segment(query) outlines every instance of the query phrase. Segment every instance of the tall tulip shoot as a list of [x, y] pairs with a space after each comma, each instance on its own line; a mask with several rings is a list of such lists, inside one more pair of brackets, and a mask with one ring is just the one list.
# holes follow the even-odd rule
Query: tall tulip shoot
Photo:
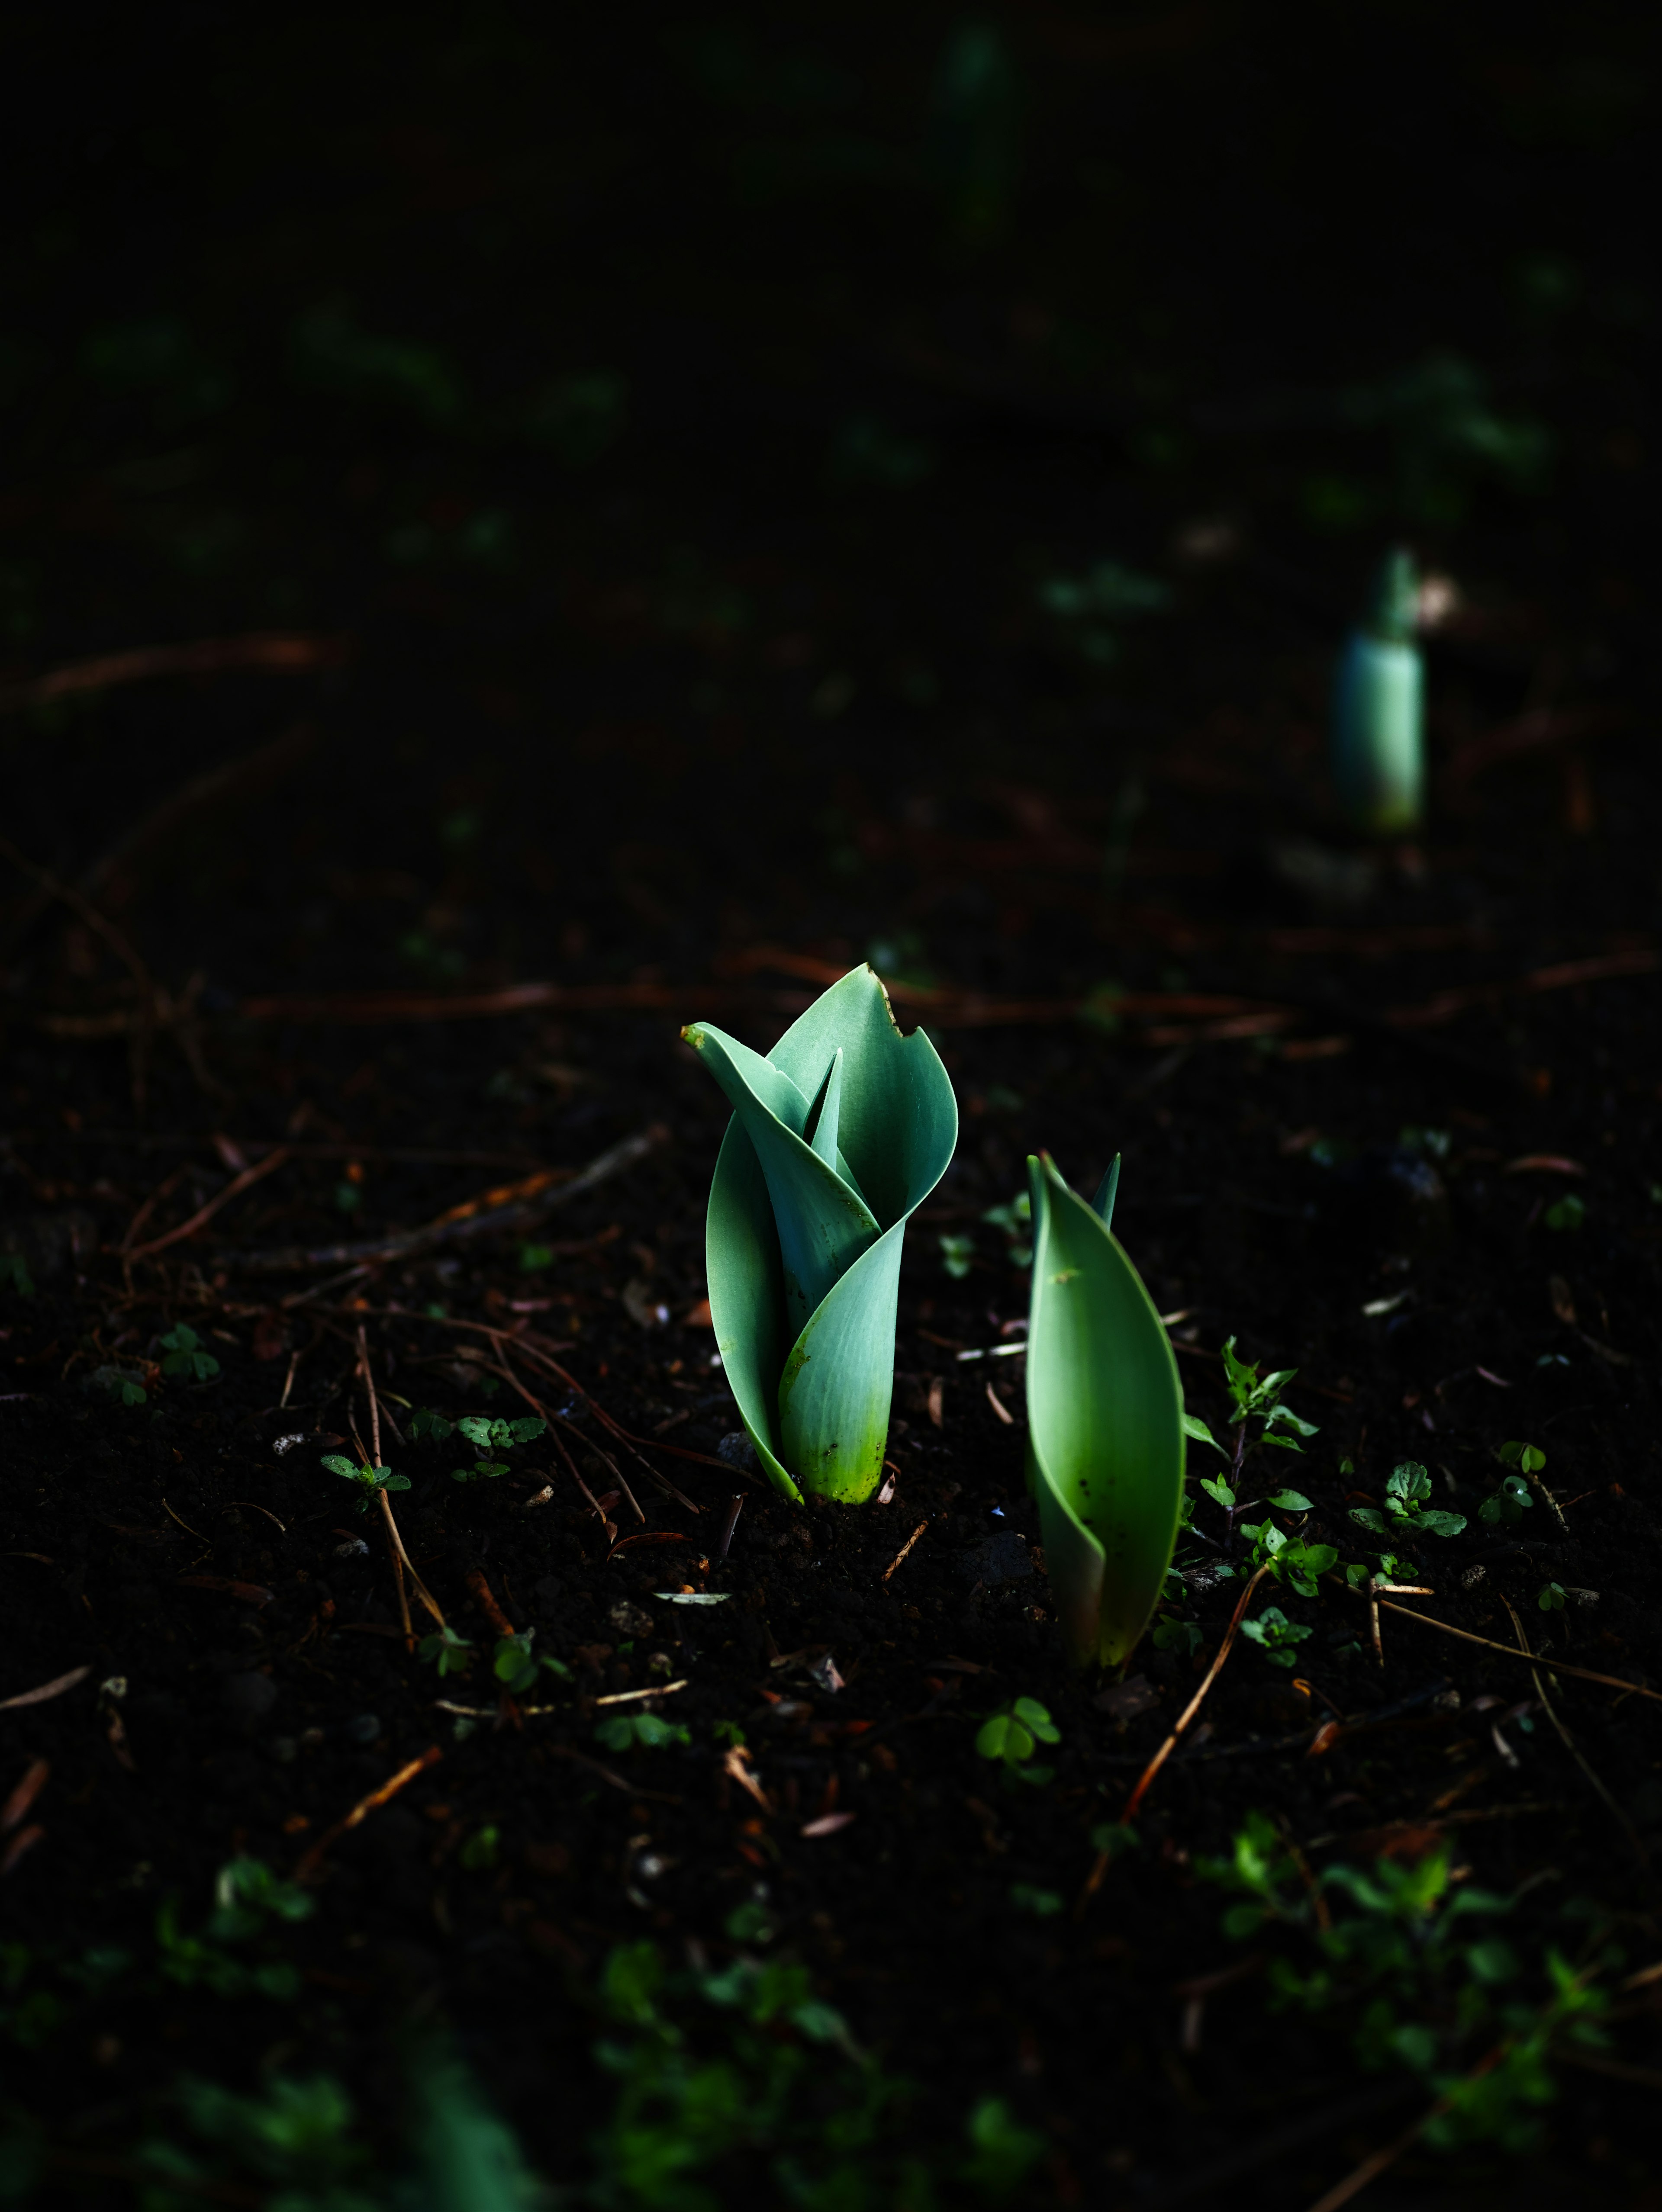
[[1422, 655], [1415, 641], [1418, 587], [1413, 557], [1400, 548], [1387, 556], [1377, 577], [1369, 609], [1347, 641], [1336, 672], [1332, 732], [1332, 768], [1341, 805], [1357, 827], [1376, 834], [1412, 830], [1422, 817], [1423, 775], [1423, 678]]
[[760, 1464], [778, 1490], [799, 1503], [803, 1492], [854, 1504], [870, 1497], [880, 1478], [892, 1397], [899, 1267], [905, 1223], [945, 1173], [957, 1139], [957, 1106], [948, 1076], [927, 1035], [900, 1036], [880, 981], [863, 965], [829, 988], [764, 1056], [709, 1024], [691, 1024], [682, 1034], [713, 1073], [734, 1110], [716, 1164], [707, 1218], [707, 1273], [712, 1318], [727, 1377]]
[[1028, 1485], [1038, 1503], [1047, 1568], [1068, 1656], [1075, 1664], [1117, 1666], [1129, 1657], [1155, 1609], [1178, 1530], [1184, 1474], [1184, 1415], [1175, 1358], [1153, 1301], [1110, 1228], [1119, 1167], [1117, 1158], [1090, 1206], [1070, 1190], [1048, 1155], [1029, 1159], [1033, 1255], [1027, 1366]]

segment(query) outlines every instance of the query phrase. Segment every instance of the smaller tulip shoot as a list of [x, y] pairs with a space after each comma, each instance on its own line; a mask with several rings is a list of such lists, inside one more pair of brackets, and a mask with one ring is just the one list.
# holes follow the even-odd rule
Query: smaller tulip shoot
[[1067, 1648], [1075, 1664], [1117, 1666], [1130, 1656], [1160, 1598], [1179, 1525], [1184, 1473], [1184, 1419], [1175, 1357], [1151, 1298], [1110, 1228], [1119, 1165], [1117, 1158], [1091, 1206], [1071, 1192], [1048, 1155], [1029, 1160], [1033, 1255], [1027, 1365], [1028, 1484], [1038, 1502], [1047, 1567]]
[[868, 1498], [880, 1482], [892, 1400], [899, 1266], [905, 1224], [945, 1173], [957, 1140], [957, 1108], [950, 1080], [926, 1034], [901, 1036], [879, 977], [861, 966], [829, 988], [764, 1056], [706, 1024], [683, 1031], [735, 1109], [717, 1161], [707, 1218], [707, 1272], [711, 1313], [725, 1373], [760, 1463], [778, 1490], [799, 1503], [803, 1492], [854, 1504]]
[[1400, 548], [1388, 556], [1378, 575], [1368, 611], [1347, 641], [1336, 672], [1332, 728], [1332, 768], [1340, 803], [1356, 827], [1378, 835], [1405, 831], [1418, 826], [1423, 807], [1423, 662], [1415, 639], [1418, 584], [1412, 556]]

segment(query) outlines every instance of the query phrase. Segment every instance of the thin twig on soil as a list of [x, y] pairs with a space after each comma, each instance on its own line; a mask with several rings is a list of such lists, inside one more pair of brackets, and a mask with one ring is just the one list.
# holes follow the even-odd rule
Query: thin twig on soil
[[23, 683], [0, 689], [0, 714], [76, 694], [103, 690], [137, 681], [168, 675], [200, 676], [240, 669], [261, 669], [269, 672], [301, 673], [338, 664], [347, 651], [345, 640], [301, 633], [253, 633], [239, 637], [200, 641], [185, 644], [131, 649], [70, 663]]
[[443, 1756], [438, 1746], [431, 1747], [358, 1802], [341, 1820], [336, 1823], [312, 1844], [296, 1865], [294, 1881], [307, 1886], [317, 1881], [324, 1856], [332, 1844], [350, 1831]]
[[[1381, 1599], [1384, 1609], [1397, 1613], [1412, 1621], [1475, 1644], [1530, 1663], [1538, 1663], [1530, 1651], [1510, 1647]], [[1555, 1662], [1553, 1670], [1662, 1703], [1662, 1692], [1641, 1684], [1560, 1662]]]
[[[393, 1555], [394, 1571], [406, 1639], [412, 1646], [414, 1639], [399, 1568], [400, 1561], [421, 1599], [441, 1629], [446, 1627], [445, 1616], [406, 1553], [385, 1487], [378, 1486], [377, 1497]], [[372, 1464], [378, 1470], [380, 1465], [379, 1399], [374, 1385], [363, 1325], [360, 1323], [357, 1334], [358, 1367], [370, 1405], [374, 1454]]]
[[516, 1633], [511, 1622], [495, 1597], [483, 1569], [476, 1566], [469, 1571], [465, 1577], [466, 1583], [498, 1636], [511, 1638]]
[[536, 1226], [549, 1214], [640, 1160], [669, 1137], [666, 1127], [658, 1123], [614, 1145], [576, 1172], [546, 1169], [518, 1182], [489, 1190], [415, 1229], [364, 1242], [312, 1248], [289, 1247], [253, 1252], [227, 1252], [226, 1260], [248, 1273], [283, 1273], [315, 1267], [361, 1267], [415, 1256], [446, 1245], [477, 1241]]
[[886, 1583], [906, 1558], [913, 1547], [927, 1529], [929, 1522], [926, 1520], [918, 1524], [884, 1573], [881, 1579]]
[[723, 1559], [728, 1557], [732, 1540], [745, 1501], [743, 1493], [738, 1493], [732, 1498], [728, 1513], [725, 1518], [717, 1555]]
[[1148, 1765], [1128, 1800], [1121, 1818], [1121, 1826], [1129, 1825], [1166, 1759], [1195, 1717], [1229, 1656], [1251, 1596], [1269, 1570], [1269, 1562], [1255, 1571], [1239, 1600], [1217, 1652], [1202, 1683], [1166, 1740]]
[[[496, 1366], [483, 1361], [480, 1365], [507, 1380], [523, 1399], [548, 1423], [551, 1435], [559, 1425], [567, 1428], [607, 1466], [642, 1526], [647, 1518], [615, 1462], [577, 1427], [546, 1405], [527, 1389], [505, 1363]], [[647, 1470], [657, 1480], [653, 1470]], [[660, 1483], [660, 1486], [667, 1489], [668, 1486]]]
[[[1538, 1666], [1531, 1670], [1538, 1698], [1562, 1741], [1622, 1831], [1641, 1867], [1648, 1871], [1650, 1856], [1629, 1817], [1576, 1745], [1545, 1687]], [[1520, 1618], [1510, 1600], [1503, 1595], [1502, 1601], [1512, 1619], [1519, 1644], [1527, 1650], [1529, 1643]]]
[[129, 1264], [149, 1258], [167, 1248], [192, 1237], [215, 1218], [226, 1205], [259, 1182], [286, 1164], [289, 1156], [286, 1150], [279, 1146], [260, 1161], [245, 1170], [182, 1224], [142, 1246], [123, 1249], [123, 1256]]

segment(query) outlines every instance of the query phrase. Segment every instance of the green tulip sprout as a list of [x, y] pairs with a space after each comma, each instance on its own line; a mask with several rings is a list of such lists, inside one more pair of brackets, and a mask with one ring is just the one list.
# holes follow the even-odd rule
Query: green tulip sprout
[[1422, 818], [1423, 776], [1423, 681], [1422, 655], [1415, 641], [1417, 611], [1417, 580], [1412, 556], [1399, 548], [1388, 556], [1378, 574], [1368, 612], [1348, 640], [1335, 677], [1332, 737], [1333, 770], [1341, 805], [1357, 827], [1377, 834], [1412, 830]]
[[949, 1078], [927, 1036], [901, 1036], [880, 979], [863, 965], [826, 990], [764, 1057], [709, 1024], [683, 1030], [735, 1109], [717, 1161], [706, 1224], [709, 1303], [721, 1356], [743, 1423], [768, 1478], [793, 1501], [807, 1492], [853, 1504], [868, 1498], [880, 1479], [892, 1396], [899, 1267], [905, 1223], [945, 1173], [957, 1140], [957, 1108]]
[[1048, 1572], [1068, 1656], [1076, 1665], [1117, 1666], [1129, 1656], [1153, 1614], [1174, 1548], [1183, 1496], [1185, 1451], [1182, 1391], [1169, 1339], [1140, 1277], [1110, 1230], [1120, 1165], [1117, 1158], [1090, 1206], [1071, 1191], [1048, 1155], [1029, 1160], [1034, 1255], [1027, 1363], [1027, 1486], [1038, 1500]]

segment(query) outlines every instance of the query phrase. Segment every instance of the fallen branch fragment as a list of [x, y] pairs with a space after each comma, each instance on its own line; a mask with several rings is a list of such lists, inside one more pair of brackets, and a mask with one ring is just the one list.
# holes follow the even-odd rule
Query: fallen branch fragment
[[520, 1182], [490, 1190], [420, 1227], [378, 1240], [315, 1248], [290, 1247], [255, 1253], [227, 1253], [226, 1259], [251, 1273], [290, 1272], [314, 1267], [355, 1267], [411, 1257], [440, 1247], [521, 1231], [538, 1224], [550, 1212], [634, 1164], [668, 1137], [667, 1129], [656, 1124], [614, 1145], [574, 1175], [560, 1170], [546, 1170]]
[[305, 634], [257, 633], [240, 637], [129, 650], [69, 664], [25, 683], [0, 690], [0, 714], [76, 694], [101, 690], [137, 681], [169, 675], [199, 676], [240, 669], [261, 669], [270, 672], [301, 673], [338, 664], [345, 656], [345, 641]]
[[[1194, 1718], [1227, 1659], [1251, 1595], [1269, 1569], [1268, 1562], [1255, 1571], [1239, 1600], [1215, 1656], [1198, 1689], [1146, 1769], [1127, 1802], [1120, 1824], [1129, 1826], [1163, 1765]], [[1087, 1887], [1087, 1895], [1101, 1878], [1099, 1874]], [[1103, 1854], [1100, 1862], [1105, 1870], [1108, 1854]]]
[[245, 1170], [181, 1224], [144, 1244], [125, 1252], [124, 1256], [130, 1263], [147, 1259], [174, 1244], [191, 1237], [209, 1223], [228, 1202], [286, 1164], [290, 1155], [280, 1146], [256, 1164]]
[[[1530, 1651], [1506, 1645], [1381, 1599], [1381, 1607], [1439, 1632], [1525, 1662], [1533, 1667], [1542, 1662]], [[1551, 1662], [1552, 1670], [1662, 1703], [1662, 1692], [1642, 1685], [1555, 1660]], [[1357, 1595], [1366, 1596], [1366, 1591], [1358, 1590]]]
[[89, 1675], [93, 1670], [90, 1665], [83, 1665], [39, 1686], [0, 1702], [0, 1711], [14, 1710], [46, 1702], [68, 1691]]
[[361, 1800], [343, 1819], [329, 1829], [309, 1848], [297, 1864], [294, 1879], [301, 1884], [310, 1885], [318, 1881], [324, 1856], [332, 1844], [362, 1822], [371, 1812], [379, 1808], [443, 1756], [439, 1747], [431, 1745], [420, 1757], [406, 1765], [380, 1786]]
[[927, 1529], [928, 1523], [927, 1520], [919, 1523], [883, 1575], [882, 1579], [886, 1583]]

